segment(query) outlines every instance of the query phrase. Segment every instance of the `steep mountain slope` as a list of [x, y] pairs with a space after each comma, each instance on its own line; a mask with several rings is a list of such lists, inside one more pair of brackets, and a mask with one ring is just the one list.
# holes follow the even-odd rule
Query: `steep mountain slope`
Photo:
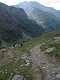
[[45, 31], [50, 31], [55, 29], [57, 29], [55, 28], [60, 26], [60, 20], [59, 13], [60, 15], [59, 11], [56, 10], [52, 8], [46, 7], [37, 2], [24, 2], [19, 4], [15, 7], [18, 7], [23, 8], [26, 12], [28, 16], [34, 20], [44, 28], [47, 30]]
[[31, 7], [29, 6], [37, 7], [35, 8], [40, 8], [40, 9], [45, 11], [46, 12], [55, 13], [53, 14], [60, 17], [60, 10], [55, 10], [55, 9], [51, 7], [47, 7], [35, 1], [31, 1], [29, 2], [25, 1], [25, 2], [20, 3], [17, 5], [15, 6], [20, 7], [24, 7], [25, 10], [29, 10], [27, 9]]
[[39, 27], [36, 22], [30, 19], [29, 20], [25, 12], [22, 8], [16, 8], [12, 6], [8, 6], [2, 3], [0, 3], [0, 40], [3, 40], [7, 42], [15, 41], [23, 38], [23, 32], [26, 36], [27, 35], [31, 37], [34, 36], [32, 37], [40, 35], [43, 31], [43, 29], [40, 25]]

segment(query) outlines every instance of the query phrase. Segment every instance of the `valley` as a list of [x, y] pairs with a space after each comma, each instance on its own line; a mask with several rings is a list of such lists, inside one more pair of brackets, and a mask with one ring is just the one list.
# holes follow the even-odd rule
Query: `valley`
[[16, 5], [10, 6], [9, 6], [5, 4], [0, 2], [0, 80], [60, 80], [60, 11], [54, 9], [49, 7], [47, 7], [35, 1], [31, 1], [27, 2], [23, 2]]
[[[60, 39], [59, 41], [60, 32], [58, 30], [50, 33], [46, 34], [45, 34], [39, 37], [33, 39], [29, 41], [24, 43], [22, 47], [18, 48], [19, 47], [13, 48], [12, 47], [7, 49], [8, 48], [4, 49], [6, 48], [2, 49], [0, 49], [0, 80], [15, 80], [19, 78], [20, 79], [21, 77], [21, 80], [59, 80], [60, 78], [60, 56], [59, 56], [60, 54], [58, 54], [59, 52], [56, 53], [56, 51], [54, 54], [53, 52], [55, 48], [53, 50], [52, 48], [53, 46], [50, 46], [50, 47], [49, 49], [49, 45], [52, 45], [54, 44], [54, 48], [55, 46], [57, 50], [58, 52], [58, 48], [59, 48], [60, 50], [60, 46], [58, 47], [58, 46], [60, 42], [59, 43]], [[56, 43], [56, 42], [54, 43], [54, 41], [56, 40], [53, 38], [58, 37], [56, 41], [58, 42], [57, 43], [57, 47], [55, 45]], [[50, 39], [50, 42], [53, 42], [53, 43], [50, 43], [49, 42]], [[50, 34], [54, 33], [53, 34], [53, 35]], [[51, 49], [52, 49], [52, 50], [48, 50]], [[45, 44], [46, 43], [48, 44]]]

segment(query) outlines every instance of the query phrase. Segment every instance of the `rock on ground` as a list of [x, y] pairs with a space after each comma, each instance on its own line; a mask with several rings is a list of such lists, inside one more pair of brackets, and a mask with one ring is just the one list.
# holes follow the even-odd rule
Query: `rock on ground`
[[15, 76], [11, 79], [14, 80], [24, 80], [24, 77], [20, 75], [13, 75]]

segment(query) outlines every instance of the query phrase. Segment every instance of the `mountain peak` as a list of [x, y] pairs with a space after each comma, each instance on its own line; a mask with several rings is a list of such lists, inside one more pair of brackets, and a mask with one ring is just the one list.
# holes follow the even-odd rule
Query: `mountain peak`
[[23, 8], [29, 17], [36, 21], [39, 25], [42, 25], [42, 27], [46, 28], [51, 30], [52, 29], [56, 28], [57, 25], [60, 25], [59, 22], [60, 24], [60, 13], [56, 12], [58, 11], [50, 7], [47, 7], [35, 1], [31, 1], [27, 2], [23, 2], [16, 6], [19, 8]]
[[30, 6], [42, 9], [43, 10], [44, 8], [45, 11], [50, 10], [54, 11], [55, 9], [51, 7], [47, 7], [43, 5], [36, 1], [26, 1], [22, 2], [15, 6], [19, 7], [23, 7], [24, 5], [25, 8]]

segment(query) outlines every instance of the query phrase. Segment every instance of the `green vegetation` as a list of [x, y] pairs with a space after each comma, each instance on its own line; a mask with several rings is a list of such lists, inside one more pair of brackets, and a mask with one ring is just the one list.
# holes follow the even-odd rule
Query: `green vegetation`
[[[26, 42], [24, 42], [22, 47], [17, 47], [9, 49], [5, 52], [0, 52], [1, 53], [6, 53], [6, 55], [4, 56], [3, 61], [4, 61], [0, 66], [0, 80], [12, 80], [12, 79], [15, 74], [19, 74], [24, 76], [26, 79], [27, 80], [32, 80], [32, 65], [31, 60], [29, 60], [29, 64], [30, 65], [26, 66], [27, 62], [26, 64], [26, 59], [21, 59], [23, 55], [27, 55], [25, 54], [29, 55], [27, 56], [29, 59], [30, 55], [30, 49], [34, 46], [40, 43], [40, 39], [38, 36], [37, 38], [33, 38], [33, 39]], [[6, 62], [5, 60], [5, 56], [6, 56], [7, 60]], [[12, 59], [10, 56], [13, 56]], [[9, 56], [8, 55], [9, 52]], [[1, 55], [2, 57], [2, 54]], [[1, 59], [2, 61], [2, 58]]]
[[[34, 38], [26, 42], [24, 42], [22, 47], [16, 47], [11, 49], [12, 52], [11, 52], [8, 50], [9, 51], [5, 53], [8, 54], [10, 52], [10, 55], [14, 54], [15, 55], [11, 58], [8, 58], [8, 62], [4, 63], [0, 66], [0, 80], [6, 80], [10, 79], [11, 80], [15, 74], [19, 74], [24, 76], [27, 80], [32, 80], [32, 65], [31, 60], [29, 60], [29, 64], [30, 65], [26, 66], [27, 62], [26, 64], [26, 59], [22, 59], [22, 56], [28, 54], [27, 58], [28, 57], [29, 59], [30, 53], [30, 49], [35, 46], [39, 44], [40, 44], [40, 49], [47, 54], [52, 55], [59, 57], [60, 57], [60, 32], [58, 29], [57, 31], [46, 33], [40, 36], [41, 37]], [[3, 60], [5, 61], [4, 58]]]
[[24, 38], [31, 37], [35, 37], [43, 33], [44, 32], [44, 28], [43, 30], [42, 26], [38, 25], [34, 20], [28, 18], [26, 13], [25, 12], [22, 8], [18, 8], [6, 5], [2, 3], [0, 3], [0, 13], [4, 15], [0, 15], [0, 39], [1, 45], [3, 41], [10, 45], [11, 43], [11, 45], [15, 42], [19, 41], [19, 40], [23, 39], [24, 35], [26, 37]]
[[13, 62], [11, 62], [7, 64], [0, 67], [0, 80], [12, 80], [12, 77], [16, 74], [25, 75], [23, 76], [27, 79], [25, 80], [32, 80], [32, 74], [31, 63], [29, 66], [25, 66], [26, 62], [25, 61], [20, 59], [20, 60]]
[[33, 39], [28, 41], [24, 43], [23, 42], [23, 46], [19, 48], [16, 48], [16, 51], [19, 52], [28, 52], [29, 54], [30, 49], [35, 46], [39, 44], [40, 44], [41, 40], [40, 42], [40, 37], [35, 37], [37, 38], [31, 38]]
[[[10, 52], [10, 55], [13, 54], [15, 55], [11, 58], [8, 58], [8, 61], [10, 62], [3, 63], [0, 67], [0, 80], [8, 80], [8, 79], [12, 80], [12, 79], [15, 74], [19, 74], [24, 76], [27, 80], [32, 80], [32, 65], [31, 60], [28, 61], [30, 61], [28, 66], [26, 66], [27, 62], [26, 64], [26, 59], [24, 59], [20, 58], [24, 55], [26, 55], [27, 52], [29, 58], [30, 54], [30, 49], [35, 46], [39, 44], [40, 44], [40, 49], [47, 54], [52, 55], [54, 55], [60, 57], [60, 32], [58, 29], [57, 31], [46, 33], [40, 36], [41, 37], [34, 38], [26, 42], [24, 42], [22, 47], [17, 47], [10, 50], [13, 52], [11, 52], [8, 50], [9, 51], [5, 53], [8, 54]], [[5, 61], [4, 58], [3, 60]]]
[[[60, 56], [60, 31], [59, 30], [53, 31], [52, 32], [49, 32], [42, 35], [40, 37], [34, 38], [31, 40], [27, 42], [26, 42], [23, 44], [23, 47], [20, 48], [16, 48], [16, 51], [25, 52], [26, 51], [26, 52], [29, 52], [30, 49], [34, 46], [39, 44], [41, 45], [40, 47], [42, 51], [45, 51], [45, 53], [48, 53], [48, 54], [55, 55], [55, 56]], [[50, 50], [48, 51], [48, 50]], [[50, 51], [50, 52], [49, 52]]]
[[40, 47], [43, 52], [44, 50], [44, 52], [49, 54], [50, 55], [55, 55], [57, 58], [57, 56], [60, 57], [60, 31], [58, 30], [56, 30], [56, 31], [44, 34], [45, 35], [41, 36], [41, 47]]
[[[2, 3], [0, 3], [0, 13], [4, 15], [0, 15], [0, 80], [12, 80], [12, 79], [16, 74], [21, 75], [25, 78], [27, 79], [25, 80], [32, 80], [32, 62], [31, 58], [30, 49], [37, 45], [41, 45], [40, 46], [41, 51], [47, 54], [56, 56], [60, 57], [60, 29], [55, 31], [52, 30], [54, 30], [58, 27], [60, 27], [60, 20], [58, 19], [57, 18], [54, 14], [55, 13], [50, 13], [43, 11], [45, 10], [45, 7], [43, 7], [44, 9], [42, 9], [42, 7], [43, 6], [38, 3], [33, 2], [29, 3], [29, 5], [26, 5], [28, 10], [28, 17], [27, 15], [23, 9], [21, 8], [17, 8], [12, 6], [8, 6]], [[45, 34], [42, 35], [42, 33], [44, 33], [45, 31]], [[53, 32], [48, 32], [48, 31], [52, 31]], [[32, 18], [29, 18], [30, 17]]]

